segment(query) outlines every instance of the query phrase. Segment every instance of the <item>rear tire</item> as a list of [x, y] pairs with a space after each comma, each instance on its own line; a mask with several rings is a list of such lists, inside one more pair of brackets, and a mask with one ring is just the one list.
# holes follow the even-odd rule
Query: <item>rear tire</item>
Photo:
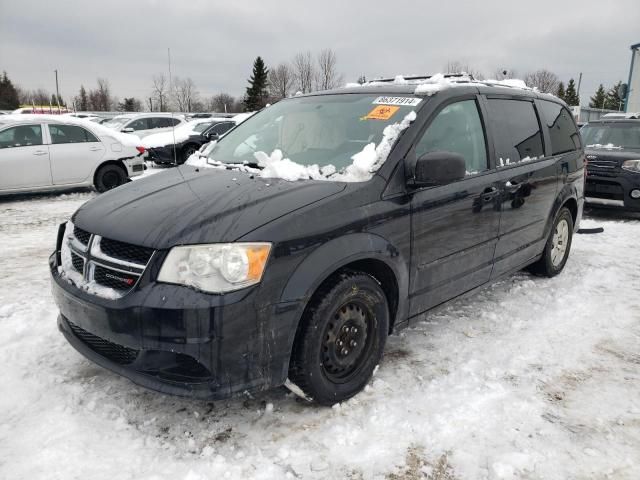
[[570, 211], [565, 206], [558, 212], [541, 258], [529, 267], [530, 271], [537, 275], [552, 277], [560, 273], [563, 269], [568, 259], [572, 242], [573, 230], [573, 218]]
[[387, 298], [377, 281], [367, 274], [348, 271], [330, 278], [314, 295], [302, 319], [294, 344], [289, 371], [289, 379], [301, 389], [310, 398], [322, 405], [331, 405], [346, 400], [361, 391], [370, 379], [381, 358], [389, 329], [389, 314]]
[[119, 166], [112, 164], [108, 164], [99, 168], [95, 176], [95, 187], [98, 192], [102, 193], [117, 187], [127, 182], [127, 176], [125, 171]]

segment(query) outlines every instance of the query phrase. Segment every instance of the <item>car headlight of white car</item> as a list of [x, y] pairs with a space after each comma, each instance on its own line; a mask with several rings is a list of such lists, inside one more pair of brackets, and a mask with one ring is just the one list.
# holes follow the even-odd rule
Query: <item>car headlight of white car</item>
[[623, 169], [636, 173], [640, 173], [640, 159], [636, 159], [632, 160], [628, 160], [623, 162], [622, 167]]
[[230, 243], [228, 244], [210, 244], [173, 247], [163, 262], [158, 278], [159, 282], [190, 286], [208, 293], [222, 293], [241, 289], [256, 284], [260, 282], [268, 259], [271, 248], [271, 243]]

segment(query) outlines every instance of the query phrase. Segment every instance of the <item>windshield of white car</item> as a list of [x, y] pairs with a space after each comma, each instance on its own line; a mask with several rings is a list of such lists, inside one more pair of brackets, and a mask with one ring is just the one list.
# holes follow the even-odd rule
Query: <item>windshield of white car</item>
[[352, 157], [371, 143], [380, 144], [385, 127], [402, 121], [422, 100], [416, 96], [404, 95], [392, 97], [368, 94], [338, 94], [288, 98], [268, 107], [244, 121], [224, 136], [208, 154], [209, 161], [233, 164], [256, 164], [256, 152], [263, 152], [269, 155], [279, 149], [283, 157], [304, 166], [316, 165], [320, 167], [332, 165], [339, 171], [353, 163]]
[[616, 122], [611, 123], [593, 124], [588, 124], [583, 127], [580, 132], [587, 147], [596, 145], [605, 147], [609, 146], [636, 149], [640, 149], [640, 123]]

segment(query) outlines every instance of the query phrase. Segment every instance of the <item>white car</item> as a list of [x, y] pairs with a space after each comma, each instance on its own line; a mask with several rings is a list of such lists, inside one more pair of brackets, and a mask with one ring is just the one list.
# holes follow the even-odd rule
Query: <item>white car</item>
[[143, 138], [149, 135], [166, 131], [169, 131], [185, 122], [185, 117], [182, 115], [166, 113], [149, 113], [145, 114], [124, 114], [116, 116], [109, 120], [103, 123], [104, 126], [123, 133], [130, 133], [134, 134], [140, 138]]
[[4, 115], [0, 117], [0, 195], [41, 191], [60, 190], [93, 185], [100, 192], [114, 188], [143, 173], [145, 148], [140, 145], [139, 137], [119, 133], [89, 121], [64, 116], [24, 115]]

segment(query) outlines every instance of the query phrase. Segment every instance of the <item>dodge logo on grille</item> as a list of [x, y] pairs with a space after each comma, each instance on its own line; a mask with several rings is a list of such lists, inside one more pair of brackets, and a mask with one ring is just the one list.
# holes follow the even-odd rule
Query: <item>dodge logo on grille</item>
[[128, 284], [126, 285], [131, 285], [134, 283], [134, 279], [130, 278], [120, 277], [109, 273], [105, 273], [105, 277], [108, 278], [120, 281], [121, 282]]

